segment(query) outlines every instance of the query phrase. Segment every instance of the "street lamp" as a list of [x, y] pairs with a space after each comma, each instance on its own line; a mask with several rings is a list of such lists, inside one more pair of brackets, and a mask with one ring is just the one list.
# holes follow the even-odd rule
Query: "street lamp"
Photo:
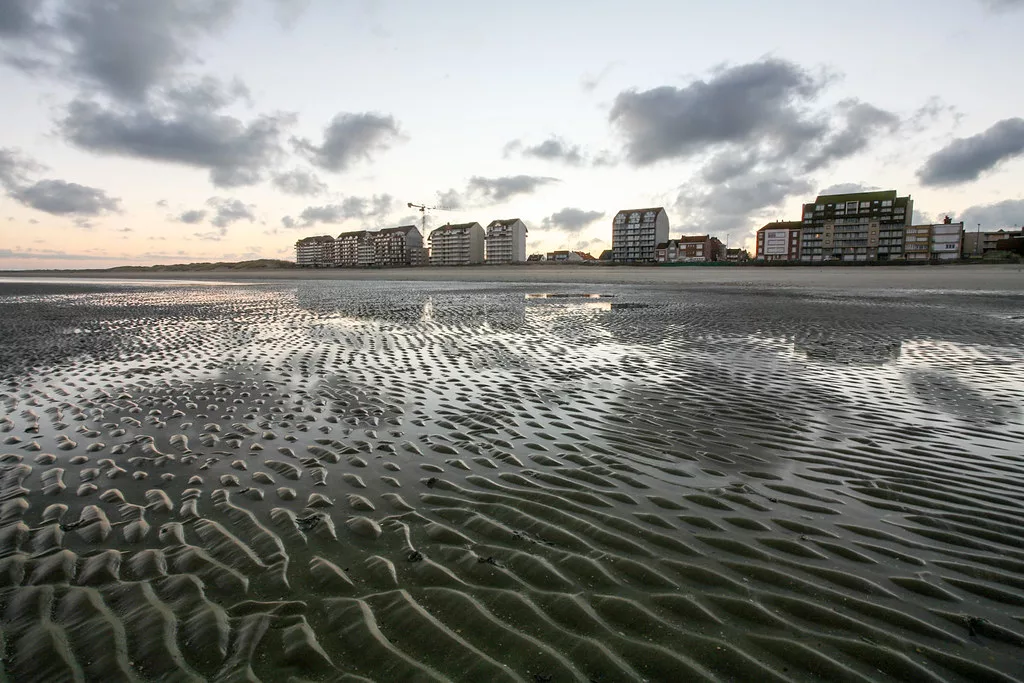
[[981, 255], [981, 251], [980, 232], [981, 225], [980, 221], [977, 225], [976, 239], [976, 243], [975, 248], [976, 255]]

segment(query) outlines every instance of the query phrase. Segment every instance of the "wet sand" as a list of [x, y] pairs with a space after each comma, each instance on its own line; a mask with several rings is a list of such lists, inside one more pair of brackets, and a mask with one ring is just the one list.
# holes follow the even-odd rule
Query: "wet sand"
[[662, 267], [529, 265], [523, 266], [490, 266], [372, 269], [295, 269], [239, 271], [225, 270], [207, 271], [116, 273], [97, 271], [0, 271], [0, 280], [21, 277], [37, 278], [240, 281], [321, 280], [540, 283], [589, 284], [643, 284], [659, 286], [744, 285], [758, 286], [846, 288], [1001, 290], [1024, 291], [1024, 266], [1003, 264], [973, 265], [958, 265], [936, 266], [894, 266], [834, 267], [700, 266]]
[[1015, 269], [955, 268], [970, 285], [929, 276], [910, 289], [896, 268], [869, 287], [814, 286], [792, 279], [779, 287], [702, 280], [701, 287], [590, 285], [310, 281], [219, 285], [120, 283], [0, 283], [0, 678], [15, 680], [738, 681], [1018, 681], [1024, 645], [1024, 304]]

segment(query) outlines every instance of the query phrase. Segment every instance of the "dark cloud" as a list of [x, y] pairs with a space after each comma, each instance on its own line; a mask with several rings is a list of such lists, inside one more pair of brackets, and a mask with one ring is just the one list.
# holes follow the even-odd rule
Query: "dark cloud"
[[526, 147], [518, 140], [508, 143], [505, 148], [506, 156], [514, 152], [520, 152], [522, 156], [565, 163], [569, 165], [581, 165], [584, 161], [584, 155], [581, 146], [571, 144], [558, 137], [552, 137], [536, 145]]
[[24, 186], [11, 189], [8, 194], [12, 199], [37, 210], [55, 215], [83, 217], [97, 216], [120, 210], [120, 199], [109, 197], [103, 190], [61, 180], [47, 179]]
[[17, 38], [28, 34], [33, 31], [36, 24], [35, 14], [40, 4], [40, 0], [0, 0], [0, 36]]
[[684, 158], [721, 144], [752, 144], [768, 142], [781, 152], [797, 150], [807, 141], [822, 135], [828, 127], [822, 119], [807, 113], [806, 108], [822, 91], [826, 81], [792, 63], [774, 58], [721, 70], [709, 80], [698, 80], [682, 88], [664, 86], [644, 91], [628, 90], [618, 94], [608, 117], [625, 137], [626, 158], [636, 165], [646, 165], [665, 159]]
[[315, 196], [326, 192], [327, 186], [313, 173], [301, 170], [294, 170], [273, 175], [272, 181], [274, 186], [284, 193], [297, 196]]
[[541, 227], [546, 230], [556, 230], [568, 232], [576, 232], [605, 216], [604, 212], [594, 211], [587, 211], [577, 208], [566, 207], [543, 219]]
[[74, 72], [103, 89], [105, 93], [122, 100], [142, 102], [153, 87], [170, 80], [178, 69], [196, 59], [193, 46], [197, 39], [211, 34], [226, 25], [237, 4], [236, 0], [162, 0], [158, 2], [139, 2], [135, 0], [90, 0], [64, 3], [55, 23], [68, 47], [67, 65]]
[[393, 117], [372, 113], [343, 113], [335, 116], [325, 129], [323, 142], [317, 145], [306, 139], [293, 138], [292, 143], [296, 150], [303, 154], [316, 166], [332, 172], [343, 172], [359, 161], [369, 161], [375, 153], [383, 151], [402, 138], [398, 124]]
[[965, 225], [965, 229], [976, 228], [979, 223], [985, 231], [1024, 226], [1024, 199], [1010, 199], [990, 204], [972, 206], [962, 212], [957, 220], [962, 220]]
[[207, 200], [207, 204], [214, 209], [214, 215], [210, 222], [217, 227], [223, 229], [236, 222], [242, 220], [255, 221], [256, 217], [254, 212], [255, 206], [245, 204], [239, 200], [219, 197], [213, 197]]
[[152, 105], [136, 108], [110, 108], [91, 101], [75, 100], [70, 104], [64, 117], [59, 123], [59, 131], [69, 143], [92, 152], [180, 164], [208, 170], [212, 184], [219, 187], [233, 187], [255, 184], [262, 179], [264, 172], [276, 165], [283, 155], [282, 135], [295, 119], [289, 114], [264, 115], [247, 122], [203, 106], [186, 106], [170, 97], [162, 106]]
[[208, 213], [204, 210], [187, 210], [178, 215], [175, 220], [182, 223], [189, 224], [194, 224], [201, 223], [205, 218]]
[[901, 121], [897, 115], [851, 98], [838, 104], [838, 116], [841, 122], [820, 146], [813, 146], [804, 163], [804, 169], [809, 172], [825, 167], [835, 161], [849, 157], [866, 148], [874, 136], [886, 133], [893, 133], [899, 128]]
[[973, 136], [954, 140], [942, 149], [931, 155], [917, 173], [921, 183], [930, 186], [947, 186], [976, 180], [984, 173], [1013, 158], [1024, 155], [1024, 118], [1010, 118], [998, 122], [983, 132]]
[[474, 195], [495, 203], [507, 200], [514, 196], [522, 194], [533, 194], [538, 188], [560, 181], [555, 178], [536, 176], [519, 175], [513, 176], [490, 178], [475, 176], [468, 181], [467, 194]]

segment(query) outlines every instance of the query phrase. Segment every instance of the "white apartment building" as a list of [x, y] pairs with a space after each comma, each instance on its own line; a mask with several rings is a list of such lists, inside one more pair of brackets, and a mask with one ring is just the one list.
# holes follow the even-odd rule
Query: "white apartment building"
[[669, 232], [669, 220], [663, 207], [641, 209], [621, 210], [614, 216], [612, 242], [613, 260], [620, 262], [655, 262], [657, 257], [657, 245], [668, 242]]
[[487, 264], [501, 264], [525, 262], [527, 258], [526, 249], [526, 237], [528, 233], [526, 226], [519, 218], [515, 219], [494, 220], [487, 226], [485, 238], [485, 259]]
[[297, 241], [295, 245], [296, 253], [296, 262], [298, 266], [311, 267], [329, 267], [333, 264], [335, 239], [328, 235], [303, 238]]
[[431, 232], [428, 238], [430, 250], [430, 266], [447, 266], [480, 264], [484, 263], [485, 230], [478, 222], [461, 224], [450, 224], [437, 228]]

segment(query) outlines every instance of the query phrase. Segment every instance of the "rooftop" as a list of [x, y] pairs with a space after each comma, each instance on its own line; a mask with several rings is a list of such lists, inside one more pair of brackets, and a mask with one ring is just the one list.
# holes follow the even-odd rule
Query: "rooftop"
[[850, 201], [870, 201], [895, 200], [897, 197], [897, 190], [883, 190], [855, 193], [850, 193], [826, 195], [819, 195], [814, 203], [817, 204], [830, 204], [844, 203]]
[[627, 214], [639, 212], [639, 213], [643, 213], [651, 211], [655, 212], [656, 214], [660, 212], [663, 213], [665, 208], [661, 207], [651, 207], [649, 208], [645, 208], [625, 209], [618, 211], [616, 215], [623, 214]]
[[803, 224], [799, 221], [776, 221], [767, 224], [758, 230], [758, 232], [766, 230], [795, 229], [801, 229]]
[[511, 219], [500, 219], [494, 220], [487, 226], [488, 228], [497, 227], [508, 227], [521, 220], [517, 218]]

